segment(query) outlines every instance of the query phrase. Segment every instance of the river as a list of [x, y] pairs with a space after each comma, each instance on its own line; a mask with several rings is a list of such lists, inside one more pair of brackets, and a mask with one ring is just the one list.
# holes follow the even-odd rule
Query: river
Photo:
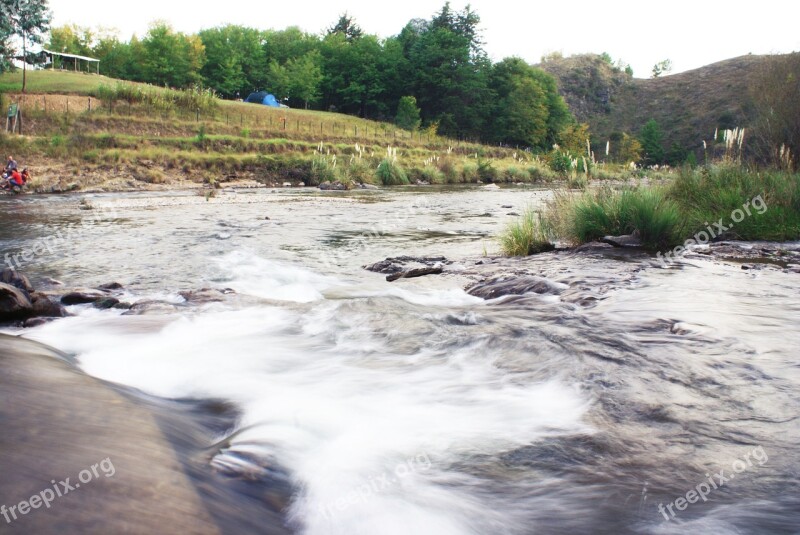
[[[3, 329], [66, 351], [87, 374], [166, 399], [223, 400], [239, 410], [235, 425], [219, 435], [205, 469], [272, 485], [279, 472], [290, 487], [282, 522], [293, 532], [311, 535], [638, 533], [797, 533], [800, 525], [800, 363], [800, 275], [776, 269], [744, 270], [739, 263], [690, 259], [664, 270], [644, 255], [542, 255], [524, 264], [567, 290], [563, 295], [528, 295], [486, 301], [465, 293], [466, 273], [497, 252], [495, 237], [509, 219], [549, 197], [548, 191], [523, 188], [495, 190], [410, 188], [323, 194], [315, 190], [245, 190], [208, 199], [192, 193], [96, 194], [2, 199], [0, 250], [40, 287], [55, 278], [66, 287], [92, 287], [113, 281], [124, 284], [123, 301], [157, 300], [177, 305], [171, 313], [138, 316], [81, 305], [69, 307], [74, 315], [31, 329]], [[453, 261], [446, 275], [390, 282], [361, 266], [398, 255], [443, 256]], [[234, 299], [187, 307], [177, 291], [203, 288], [234, 289]], [[230, 533], [247, 531], [233, 523]]]

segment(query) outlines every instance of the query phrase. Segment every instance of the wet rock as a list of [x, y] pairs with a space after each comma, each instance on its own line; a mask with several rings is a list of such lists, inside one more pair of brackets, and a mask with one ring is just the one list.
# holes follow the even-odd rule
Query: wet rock
[[414, 278], [434, 274], [440, 274], [444, 271], [441, 265], [436, 267], [430, 267], [418, 268], [387, 275], [386, 280], [390, 282], [403, 278]]
[[80, 290], [67, 293], [61, 299], [61, 303], [68, 306], [72, 305], [93, 303], [107, 297], [106, 293], [100, 291], [90, 290]]
[[363, 266], [364, 269], [379, 273], [392, 274], [413, 269], [427, 267], [435, 267], [439, 264], [447, 264], [451, 263], [443, 256], [437, 257], [422, 257], [401, 256], [397, 257], [391, 257], [367, 266]]
[[612, 236], [605, 236], [599, 241], [614, 246], [612, 247], [631, 248], [641, 248], [643, 245], [640, 239], [637, 235], [631, 234], [632, 235]]
[[485, 299], [493, 299], [508, 295], [522, 295], [527, 293], [546, 294], [558, 295], [566, 289], [565, 285], [557, 283], [541, 277], [526, 275], [517, 277], [499, 277], [477, 283], [467, 288], [466, 292], [471, 295]]
[[141, 301], [134, 304], [122, 315], [162, 315], [175, 313], [178, 310], [176, 306], [170, 303], [162, 301], [149, 300], [147, 301]]
[[349, 189], [346, 185], [339, 181], [333, 182], [324, 182], [319, 185], [319, 189], [325, 191], [343, 191]]
[[60, 317], [64, 317], [68, 315], [63, 305], [50, 299], [51, 298], [43, 293], [36, 292], [31, 294], [32, 312], [32, 316], [53, 318]]
[[511, 205], [502, 205], [501, 208], [506, 209], [510, 209], [514, 207]]
[[113, 306], [114, 309], [125, 310], [129, 310], [132, 306], [132, 304], [127, 302], [119, 302]]
[[481, 187], [481, 189], [488, 190], [499, 190], [500, 188], [497, 184], [491, 183], [493, 184], [488, 184]]
[[45, 277], [43, 280], [44, 283], [48, 285], [55, 286], [63, 286], [63, 282], [60, 281], [49, 277]]
[[380, 187], [370, 184], [363, 184], [363, 183], [358, 185], [359, 190], [360, 189], [373, 190], [378, 190], [379, 188]]
[[50, 322], [54, 320], [54, 317], [34, 317], [28, 319], [24, 321], [22, 326], [25, 328], [31, 328], [40, 326]]
[[114, 308], [119, 303], [119, 299], [112, 297], [106, 297], [94, 302], [93, 305], [96, 308], [103, 310]]
[[27, 292], [33, 292], [34, 289], [28, 278], [22, 273], [11, 268], [5, 268], [0, 274], [0, 282], [10, 285]]
[[215, 302], [220, 302], [225, 300], [225, 296], [236, 293], [233, 289], [227, 288], [223, 290], [208, 288], [204, 288], [198, 290], [182, 291], [178, 293], [188, 302], [196, 304]]
[[10, 321], [27, 318], [31, 316], [33, 312], [33, 306], [26, 292], [14, 286], [4, 283], [0, 283], [0, 321]]
[[117, 282], [111, 282], [98, 286], [98, 289], [106, 291], [120, 290], [123, 289], [123, 285]]

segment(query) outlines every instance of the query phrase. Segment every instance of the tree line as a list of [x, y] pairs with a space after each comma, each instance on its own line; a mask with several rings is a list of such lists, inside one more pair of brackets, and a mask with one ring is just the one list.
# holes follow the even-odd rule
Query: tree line
[[378, 120], [395, 120], [400, 110], [400, 122], [407, 126], [421, 125], [448, 136], [548, 150], [574, 121], [551, 76], [514, 56], [493, 64], [484, 50], [480, 29], [480, 17], [469, 6], [458, 12], [447, 3], [428, 20], [416, 19], [409, 21], [397, 35], [384, 39], [364, 33], [353, 18], [346, 13], [320, 34], [311, 34], [292, 26], [283, 30], [262, 30], [230, 24], [188, 35], [174, 30], [166, 21], [155, 21], [144, 36], [122, 41], [115, 35], [76, 26], [51, 28], [48, 49], [100, 58], [102, 72], [111, 77], [179, 88], [201, 85], [212, 89], [225, 99], [246, 98], [251, 91], [265, 90], [291, 106], [340, 112]]

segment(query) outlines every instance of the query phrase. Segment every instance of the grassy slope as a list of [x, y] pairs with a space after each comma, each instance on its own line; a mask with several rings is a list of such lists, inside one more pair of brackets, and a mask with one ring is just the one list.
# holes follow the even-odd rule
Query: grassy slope
[[749, 85], [760, 73], [766, 56], [748, 55], [716, 63], [694, 70], [655, 79], [631, 78], [613, 69], [594, 54], [551, 60], [540, 65], [558, 79], [561, 91], [578, 120], [589, 123], [595, 142], [603, 143], [613, 131], [637, 133], [650, 118], [657, 120], [664, 132], [666, 147], [675, 141], [688, 149], [701, 150], [703, 139], [711, 140], [716, 127], [747, 126], [747, 109], [749, 105]]
[[[477, 172], [478, 155], [490, 160], [498, 172], [497, 180], [530, 180], [528, 168], [536, 164], [529, 156], [506, 149], [461, 143], [439, 137], [399, 130], [392, 125], [340, 114], [292, 109], [279, 109], [239, 102], [219, 101], [216, 109], [198, 116], [191, 110], [155, 110], [143, 105], [117, 101], [111, 110], [95, 97], [101, 84], [113, 86], [119, 82], [102, 76], [64, 71], [30, 71], [28, 75], [28, 92], [21, 96], [21, 72], [0, 75], [0, 90], [5, 92], [5, 101], [20, 101], [23, 109], [25, 137], [7, 136], [0, 141], [9, 150], [40, 162], [49, 159], [54, 167], [46, 173], [64, 174], [57, 161], [71, 168], [80, 168], [83, 175], [116, 176], [131, 187], [139, 182], [170, 183], [187, 180], [193, 182], [215, 179], [253, 178], [268, 182], [303, 181], [321, 143], [329, 164], [333, 165], [333, 155], [337, 156], [336, 173], [344, 173], [343, 166], [352, 163], [358, 142], [363, 158], [356, 180], [374, 180], [368, 174], [384, 156], [388, 145], [399, 148], [398, 161], [408, 170], [411, 179], [457, 182], [474, 181], [481, 178]], [[99, 178], [84, 182], [99, 187]]]

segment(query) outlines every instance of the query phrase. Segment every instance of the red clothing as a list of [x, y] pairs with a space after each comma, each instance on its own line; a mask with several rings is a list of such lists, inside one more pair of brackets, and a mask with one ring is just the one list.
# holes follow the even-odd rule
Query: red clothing
[[22, 186], [24, 183], [21, 175], [17, 169], [14, 169], [11, 174], [10, 181], [12, 183], [18, 186]]

